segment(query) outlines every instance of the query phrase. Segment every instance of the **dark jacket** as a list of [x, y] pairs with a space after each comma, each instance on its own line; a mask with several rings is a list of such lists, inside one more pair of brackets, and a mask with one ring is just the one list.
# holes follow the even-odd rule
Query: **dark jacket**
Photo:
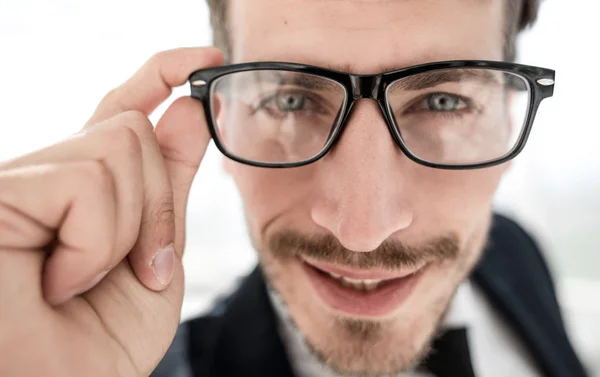
[[[495, 308], [513, 328], [529, 351], [538, 368], [545, 377], [583, 377], [587, 376], [571, 345], [565, 330], [550, 272], [536, 244], [530, 236], [514, 222], [500, 215], [495, 215], [487, 249], [469, 279], [479, 286]], [[261, 271], [257, 268], [245, 278], [236, 292], [216, 305], [210, 313], [182, 324], [169, 351], [151, 377], [292, 377], [293, 375], [283, 344], [278, 334], [275, 316], [269, 300]]]

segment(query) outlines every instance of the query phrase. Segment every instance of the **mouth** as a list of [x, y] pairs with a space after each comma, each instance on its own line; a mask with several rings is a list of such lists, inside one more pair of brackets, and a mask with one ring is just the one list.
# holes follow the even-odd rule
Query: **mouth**
[[397, 271], [381, 270], [358, 270], [310, 260], [303, 258], [299, 258], [302, 268], [322, 302], [327, 306], [335, 311], [352, 317], [379, 318], [388, 315], [402, 305], [410, 295], [414, 287], [429, 265], [425, 264]]

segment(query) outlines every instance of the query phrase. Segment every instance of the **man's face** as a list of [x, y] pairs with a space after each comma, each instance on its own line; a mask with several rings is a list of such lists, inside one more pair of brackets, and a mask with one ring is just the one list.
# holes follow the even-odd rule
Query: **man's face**
[[[294, 322], [320, 359], [340, 371], [378, 375], [404, 370], [417, 361], [427, 347], [457, 287], [473, 267], [483, 249], [490, 223], [492, 198], [506, 165], [463, 172], [422, 167], [408, 159], [394, 143], [380, 110], [373, 100], [359, 100], [337, 145], [318, 162], [300, 168], [286, 169], [262, 169], [225, 161], [225, 166], [235, 180], [243, 199], [250, 234], [269, 282], [286, 304]], [[310, 64], [363, 74], [370, 74], [433, 61], [460, 59], [502, 60], [504, 1], [446, 0], [408, 0], [404, 1], [364, 0], [230, 0], [230, 19], [233, 62], [284, 61]]]

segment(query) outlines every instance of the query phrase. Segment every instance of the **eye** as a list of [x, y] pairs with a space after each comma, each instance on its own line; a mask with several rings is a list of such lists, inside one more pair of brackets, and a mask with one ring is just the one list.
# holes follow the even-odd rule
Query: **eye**
[[467, 106], [466, 102], [458, 96], [447, 93], [435, 93], [427, 96], [418, 107], [421, 109], [426, 109], [431, 111], [448, 112], [461, 110], [466, 108]]
[[256, 104], [252, 106], [253, 113], [264, 111], [270, 115], [275, 117], [296, 116], [305, 116], [322, 115], [328, 113], [324, 101], [319, 97], [312, 93], [306, 93], [302, 91], [289, 90], [271, 93], [265, 96]]
[[306, 98], [304, 95], [297, 93], [278, 93], [274, 99], [277, 107], [280, 111], [287, 112], [301, 111], [305, 106]]

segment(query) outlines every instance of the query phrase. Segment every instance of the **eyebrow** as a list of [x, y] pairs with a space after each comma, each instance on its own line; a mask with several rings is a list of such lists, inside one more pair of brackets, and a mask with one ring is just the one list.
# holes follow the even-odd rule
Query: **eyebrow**
[[501, 85], [496, 75], [492, 74], [489, 70], [479, 69], [448, 69], [443, 71], [432, 71], [402, 78], [395, 82], [388, 90], [392, 93], [398, 91], [416, 91], [434, 87], [446, 83], [453, 82], [476, 81], [480, 82], [484, 84]]
[[[482, 69], [472, 69], [457, 68], [440, 71], [432, 71], [402, 78], [389, 88], [390, 92], [401, 91], [416, 91], [434, 87], [450, 82], [478, 81], [484, 84], [500, 85], [498, 78], [488, 70]], [[335, 91], [340, 89], [339, 84], [333, 82], [328, 79], [308, 74], [294, 73], [288, 76], [283, 71], [273, 71], [274, 75], [266, 75], [266, 77], [271, 77], [279, 79], [276, 82], [283, 85], [294, 85], [311, 90], [318, 90]]]
[[339, 83], [332, 81], [328, 79], [308, 74], [296, 74], [291, 82], [295, 85], [308, 89], [320, 90], [333, 91], [343, 89]]
[[316, 90], [329, 91], [331, 92], [343, 90], [342, 86], [338, 83], [326, 78], [305, 73], [301, 73], [288, 71], [280, 71], [274, 70], [272, 71], [259, 71], [255, 71], [256, 74], [246, 78], [242, 83], [246, 83], [247, 81], [268, 82], [280, 85], [294, 85], [309, 90]]
[[[483, 69], [477, 69], [451, 68], [438, 71], [431, 71], [402, 78], [390, 85], [389, 89], [389, 93], [404, 91], [416, 91], [434, 87], [451, 82], [477, 81], [489, 85], [501, 85], [501, 81], [491, 71]], [[301, 73], [289, 71], [271, 70], [264, 70], [262, 71], [248, 71], [253, 75], [242, 75], [243, 79], [239, 80], [236, 84], [247, 85], [253, 81], [281, 85], [291, 85], [300, 87], [309, 90], [316, 90], [332, 92], [339, 92], [342, 88], [340, 84], [329, 79], [307, 73]]]

